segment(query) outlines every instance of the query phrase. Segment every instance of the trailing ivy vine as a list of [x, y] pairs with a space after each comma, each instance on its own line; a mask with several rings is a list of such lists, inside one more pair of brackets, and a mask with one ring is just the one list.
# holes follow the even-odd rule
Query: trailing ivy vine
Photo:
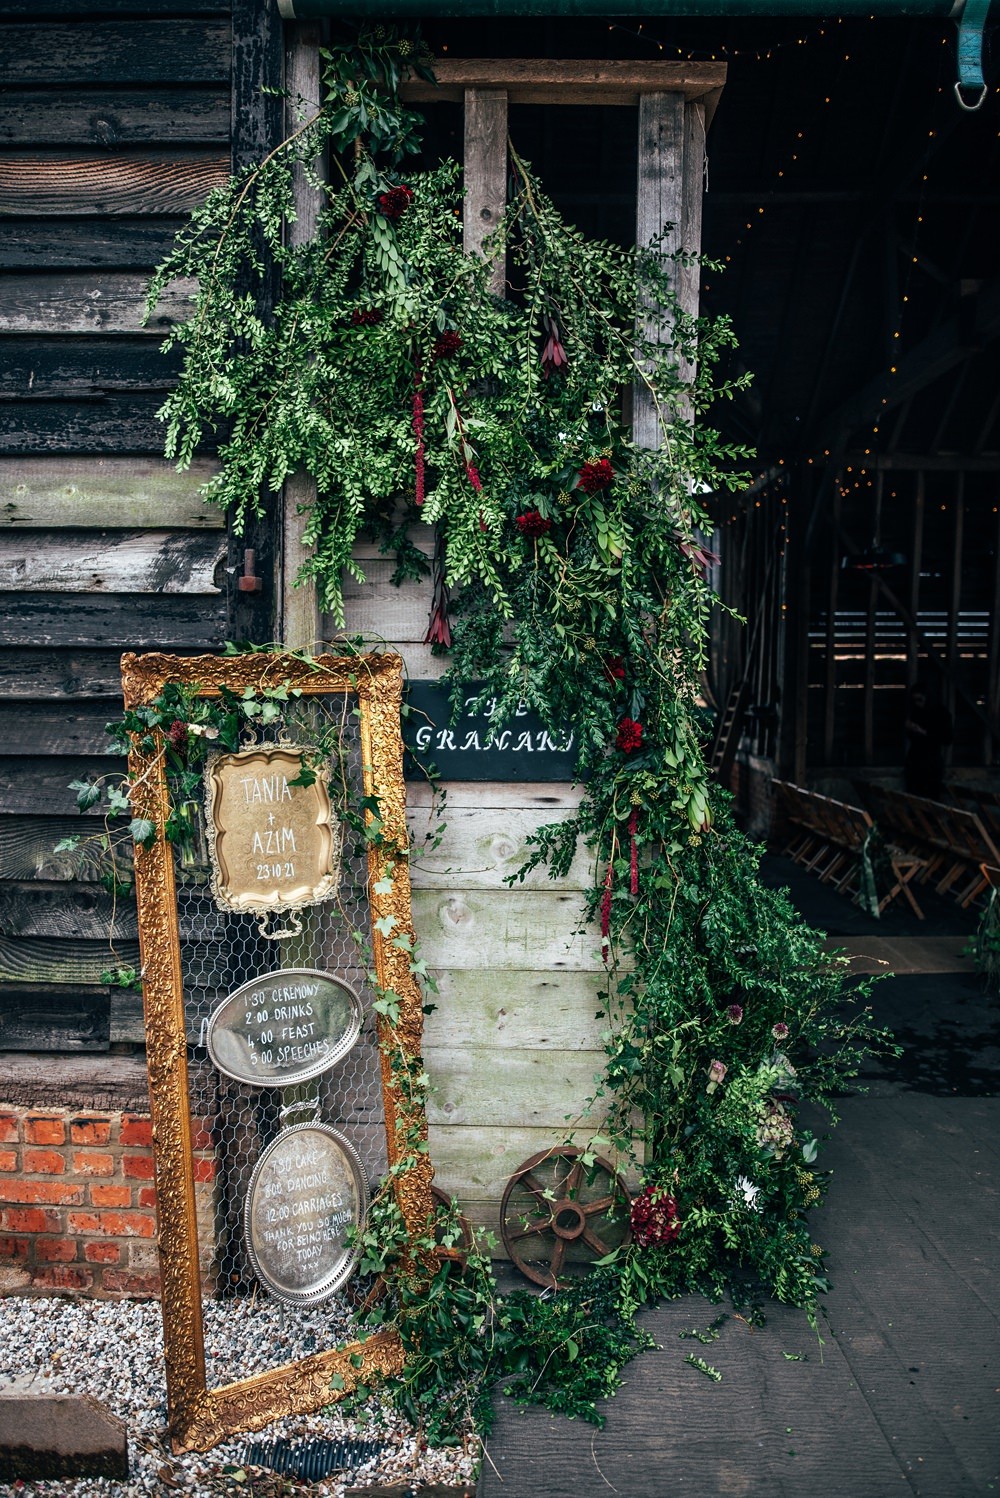
[[[594, 1101], [606, 1141], [642, 1168], [632, 1246], [550, 1301], [518, 1295], [496, 1303], [480, 1253], [464, 1277], [449, 1263], [430, 1278], [399, 1236], [391, 1195], [381, 1196], [366, 1236], [367, 1267], [391, 1277], [396, 1297], [371, 1315], [396, 1319], [410, 1355], [398, 1397], [441, 1440], [469, 1417], [486, 1420], [488, 1386], [497, 1380], [520, 1398], [599, 1420], [598, 1396], [614, 1389], [622, 1365], [643, 1342], [634, 1313], [652, 1298], [700, 1288], [715, 1299], [739, 1283], [803, 1308], [813, 1320], [826, 1283], [825, 1256], [809, 1226], [829, 1179], [818, 1163], [818, 1105], [829, 1113], [868, 1049], [889, 1043], [846, 992], [845, 965], [758, 874], [760, 851], [735, 828], [725, 795], [708, 781], [700, 692], [713, 599], [703, 495], [742, 483], [746, 454], [724, 444], [705, 418], [733, 389], [714, 378], [719, 352], [733, 340], [728, 322], [687, 317], [673, 295], [676, 265], [657, 245], [633, 252], [588, 239], [566, 223], [512, 146], [510, 203], [488, 253], [507, 255], [509, 296], [492, 295], [488, 262], [462, 253], [460, 166], [413, 171], [421, 121], [399, 102], [398, 85], [412, 68], [431, 76], [421, 45], [382, 27], [324, 55], [325, 103], [262, 163], [214, 191], [183, 231], [150, 287], [150, 308], [174, 278], [195, 278], [193, 312], [166, 339], [183, 352], [183, 373], [163, 408], [168, 453], [185, 466], [207, 436], [219, 437], [220, 470], [205, 492], [241, 526], [297, 470], [316, 479], [303, 578], [342, 624], [344, 573], [363, 581], [354, 543], [371, 534], [396, 558], [395, 581], [424, 573], [437, 536], [430, 644], [449, 650], [456, 697], [475, 683], [496, 702], [496, 726], [526, 702], [553, 728], [574, 724], [584, 796], [573, 817], [538, 830], [530, 863], [563, 875], [582, 840], [598, 868], [584, 914], [598, 925], [607, 978], [602, 998], [607, 1069]], [[286, 241], [297, 171], [305, 174], [320, 202], [318, 235], [305, 246]], [[653, 403], [661, 445], [648, 451], [633, 443], [627, 411], [634, 397]], [[310, 164], [328, 150], [335, 180], [322, 182]], [[275, 266], [281, 283], [273, 306], [264, 294]]]

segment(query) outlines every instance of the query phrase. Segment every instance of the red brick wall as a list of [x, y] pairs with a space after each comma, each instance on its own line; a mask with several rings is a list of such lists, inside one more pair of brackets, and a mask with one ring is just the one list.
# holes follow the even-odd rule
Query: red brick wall
[[[81, 1112], [63, 1108], [29, 1109], [0, 1106], [0, 1292], [73, 1292], [100, 1297], [153, 1296], [158, 1294], [156, 1198], [149, 1116], [126, 1112]], [[208, 1120], [192, 1120], [202, 1271], [210, 1274], [213, 1249], [215, 1159]]]

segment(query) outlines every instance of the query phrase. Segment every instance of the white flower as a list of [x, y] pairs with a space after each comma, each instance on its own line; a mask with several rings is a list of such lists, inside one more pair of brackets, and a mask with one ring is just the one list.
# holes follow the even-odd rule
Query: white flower
[[734, 1189], [737, 1200], [737, 1205], [745, 1206], [748, 1210], [761, 1211], [761, 1188], [754, 1183], [746, 1176], [738, 1176], [734, 1184]]

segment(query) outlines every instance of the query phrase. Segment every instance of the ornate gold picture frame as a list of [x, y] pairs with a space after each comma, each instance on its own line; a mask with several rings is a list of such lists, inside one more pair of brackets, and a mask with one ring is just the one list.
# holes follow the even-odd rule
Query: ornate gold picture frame
[[[221, 1387], [207, 1387], [185, 1013], [174, 850], [164, 836], [170, 805], [162, 737], [157, 733], [153, 752], [135, 745], [129, 759], [133, 816], [153, 822], [157, 835], [134, 852], [155, 1163], [169, 1426], [174, 1450], [206, 1450], [234, 1432], [258, 1429], [280, 1417], [317, 1408], [402, 1367], [402, 1348], [391, 1329]], [[339, 694], [352, 700], [359, 722], [362, 783], [366, 807], [374, 797], [384, 837], [379, 850], [369, 845], [366, 868], [373, 965], [379, 985], [399, 996], [397, 1023], [377, 1015], [386, 1154], [390, 1167], [397, 1164], [414, 1137], [427, 1137], [423, 1105], [400, 1092], [387, 1058], [388, 1045], [406, 1060], [420, 1057], [423, 998], [399, 935], [413, 937], [400, 725], [402, 679], [400, 658], [390, 654], [309, 660], [278, 654], [184, 657], [154, 653], [122, 657], [122, 680], [127, 711], [151, 704], [168, 685], [181, 685], [201, 699], [285, 686], [304, 699]], [[430, 1185], [433, 1172], [427, 1153], [416, 1154], [412, 1167], [394, 1177], [394, 1188], [411, 1240], [425, 1233], [432, 1208]], [[388, 869], [386, 847], [396, 849]]]

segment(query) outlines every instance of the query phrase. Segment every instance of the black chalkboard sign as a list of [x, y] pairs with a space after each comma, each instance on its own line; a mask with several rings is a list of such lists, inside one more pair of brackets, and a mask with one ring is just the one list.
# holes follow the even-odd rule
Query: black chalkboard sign
[[492, 728], [493, 705], [488, 701], [475, 714], [470, 710], [477, 697], [475, 687], [469, 689], [461, 715], [453, 722], [450, 690], [436, 681], [418, 680], [409, 682], [404, 699], [403, 736], [407, 751], [404, 772], [407, 779], [421, 779], [428, 768], [434, 768], [444, 780], [473, 781], [573, 781], [577, 754], [574, 729], [549, 732], [536, 713], [525, 708], [501, 728]]

